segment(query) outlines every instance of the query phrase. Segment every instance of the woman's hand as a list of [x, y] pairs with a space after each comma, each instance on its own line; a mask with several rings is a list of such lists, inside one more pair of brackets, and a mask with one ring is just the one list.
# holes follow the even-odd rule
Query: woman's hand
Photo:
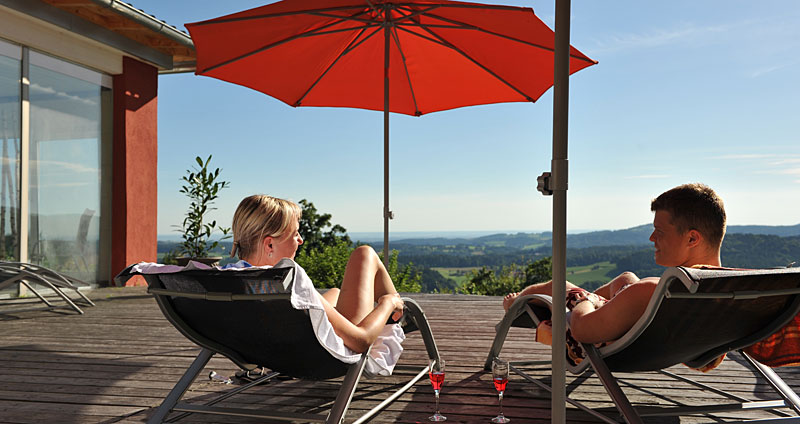
[[393, 294], [387, 294], [380, 297], [378, 301], [379, 305], [382, 302], [390, 302], [393, 310], [391, 317], [393, 321], [398, 321], [402, 317], [404, 310], [404, 303], [399, 294], [395, 293]]

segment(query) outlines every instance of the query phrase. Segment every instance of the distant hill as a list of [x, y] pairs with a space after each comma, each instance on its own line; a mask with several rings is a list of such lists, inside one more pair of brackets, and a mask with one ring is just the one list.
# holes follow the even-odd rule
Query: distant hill
[[791, 237], [800, 235], [800, 224], [796, 224], [798, 225], [784, 226], [747, 225], [745, 226], [729, 226], [727, 230], [727, 234], [746, 234], [769, 235], [775, 235], [781, 237]]
[[[513, 234], [501, 233], [471, 238], [453, 237], [410, 238], [390, 242], [390, 248], [399, 250], [405, 254], [412, 252], [422, 254], [434, 251], [438, 254], [472, 256], [490, 253], [501, 254], [530, 250], [542, 252], [549, 248], [553, 236], [551, 232], [517, 233]], [[653, 230], [653, 224], [643, 224], [638, 226], [619, 230], [593, 231], [585, 233], [567, 235], [567, 247], [571, 249], [581, 249], [604, 246], [650, 246], [650, 234]], [[800, 237], [800, 224], [796, 225], [733, 225], [728, 227], [728, 234], [750, 234], [783, 237]], [[165, 240], [159, 236], [159, 252], [164, 252], [175, 248], [177, 241]], [[383, 241], [367, 243], [379, 251], [383, 249]], [[231, 240], [226, 240], [220, 244], [230, 250]]]
[[[510, 234], [502, 233], [472, 238], [417, 238], [397, 240], [390, 243], [391, 248], [398, 248], [414, 246], [463, 246], [486, 247], [518, 249], [536, 249], [549, 244], [552, 238], [552, 232], [522, 233]], [[583, 248], [601, 246], [617, 246], [650, 245], [649, 237], [652, 231], [652, 224], [649, 223], [625, 229], [597, 231], [567, 235], [567, 243], [569, 248]], [[727, 234], [743, 234], [772, 235], [782, 237], [800, 236], [800, 224], [789, 226], [768, 226], [764, 225], [728, 226]], [[382, 242], [368, 243], [377, 249], [382, 248]]]

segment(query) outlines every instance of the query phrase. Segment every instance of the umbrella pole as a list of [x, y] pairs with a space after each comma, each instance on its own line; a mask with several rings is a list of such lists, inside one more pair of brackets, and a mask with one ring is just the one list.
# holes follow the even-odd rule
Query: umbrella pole
[[[566, 222], [568, 175], [568, 122], [570, 26], [570, 0], [556, 0], [555, 21], [554, 88], [553, 121], [553, 156], [551, 165], [553, 185], [553, 216], [552, 269], [553, 275], [552, 296], [558, 306], [558, 299], [565, 300], [566, 284]], [[565, 310], [557, 307], [553, 309], [552, 322], [553, 326], [552, 355], [552, 384], [551, 423], [566, 423], [566, 350], [565, 345], [566, 321]]]
[[390, 60], [389, 56], [390, 40], [390, 27], [388, 24], [388, 11], [387, 13], [387, 21], [384, 22], [385, 45], [384, 72], [384, 209], [383, 207], [384, 227], [383, 260], [385, 265], [388, 266], [389, 260], [389, 220], [392, 216], [389, 206], [389, 70]]

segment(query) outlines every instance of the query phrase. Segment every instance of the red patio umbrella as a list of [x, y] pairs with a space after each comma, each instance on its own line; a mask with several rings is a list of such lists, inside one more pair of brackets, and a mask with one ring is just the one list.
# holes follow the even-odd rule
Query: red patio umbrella
[[[210, 76], [258, 90], [294, 106], [350, 107], [384, 111], [384, 259], [388, 258], [388, 221], [392, 216], [389, 206], [388, 170], [389, 112], [417, 115], [471, 105], [505, 102], [533, 102], [554, 84], [554, 33], [528, 8], [438, 0], [284, 0], [279, 2], [210, 20], [187, 25], [197, 50], [196, 74]], [[597, 63], [570, 46], [569, 73]]]

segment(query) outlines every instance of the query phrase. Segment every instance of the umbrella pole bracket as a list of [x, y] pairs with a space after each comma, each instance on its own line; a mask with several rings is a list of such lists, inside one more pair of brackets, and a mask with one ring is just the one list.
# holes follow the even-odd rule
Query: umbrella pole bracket
[[545, 172], [537, 178], [537, 190], [545, 196], [549, 196], [553, 195], [552, 180], [552, 176], [551, 172]]

